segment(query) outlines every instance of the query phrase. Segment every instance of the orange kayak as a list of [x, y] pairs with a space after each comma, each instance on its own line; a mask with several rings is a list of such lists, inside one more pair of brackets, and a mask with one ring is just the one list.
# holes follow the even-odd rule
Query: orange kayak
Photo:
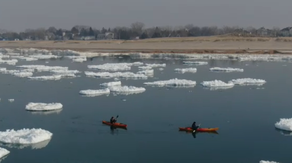
[[113, 124], [107, 121], [102, 121], [103, 124], [115, 127], [123, 128], [127, 128], [127, 125], [122, 123], [113, 123]]
[[[199, 128], [195, 131], [200, 132], [213, 132], [218, 130], [220, 128]], [[189, 127], [181, 128], [180, 126], [179, 131], [185, 131], [192, 132], [193, 130], [193, 129]]]

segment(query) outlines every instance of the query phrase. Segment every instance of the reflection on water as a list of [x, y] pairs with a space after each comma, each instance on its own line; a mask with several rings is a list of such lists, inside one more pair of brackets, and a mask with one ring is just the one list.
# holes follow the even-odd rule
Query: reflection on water
[[37, 115], [45, 115], [58, 114], [63, 110], [61, 109], [57, 110], [45, 111], [28, 111], [32, 113], [30, 114]]
[[126, 129], [128, 128], [120, 128], [112, 126], [110, 126], [111, 133], [112, 135], [117, 134], [118, 134], [119, 130], [118, 129], [128, 130]]
[[286, 136], [292, 136], [292, 132], [288, 131], [286, 131], [275, 128], [275, 130], [279, 132], [281, 135]]
[[7, 155], [1, 158], [0, 159], [0, 163], [9, 156]]
[[14, 144], [0, 143], [0, 145], [5, 146], [9, 148], [14, 148], [21, 149], [29, 147], [31, 147], [31, 149], [41, 149], [47, 146], [49, 143], [51, 139], [47, 140], [46, 140], [39, 143], [31, 144]]

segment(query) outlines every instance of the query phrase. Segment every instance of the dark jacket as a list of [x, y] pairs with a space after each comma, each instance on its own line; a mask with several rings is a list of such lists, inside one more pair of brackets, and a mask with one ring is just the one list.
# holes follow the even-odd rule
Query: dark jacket
[[199, 128], [199, 126], [197, 126], [195, 122], [192, 124], [192, 129], [195, 130]]

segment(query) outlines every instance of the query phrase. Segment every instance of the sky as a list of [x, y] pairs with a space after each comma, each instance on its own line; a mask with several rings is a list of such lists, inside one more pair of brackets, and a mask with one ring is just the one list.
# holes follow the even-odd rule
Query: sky
[[197, 26], [234, 26], [247, 27], [252, 26], [258, 28], [263, 26], [267, 28], [292, 26], [291, 8], [292, 4], [292, 0], [201, 0], [0, 0], [0, 29], [4, 29], [17, 32], [27, 29], [46, 28], [53, 26], [57, 28], [70, 29], [76, 25], [86, 25], [99, 29], [103, 27], [108, 28], [112, 28], [118, 26], [126, 26], [130, 27], [131, 23], [139, 21], [144, 23], [146, 27], [163, 26], [182, 26], [188, 24], [193, 24]]

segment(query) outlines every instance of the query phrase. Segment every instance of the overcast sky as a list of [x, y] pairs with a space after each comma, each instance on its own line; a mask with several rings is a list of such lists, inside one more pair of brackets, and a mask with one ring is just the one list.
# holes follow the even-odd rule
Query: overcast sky
[[190, 23], [199, 26], [208, 26], [212, 25], [220, 27], [225, 25], [230, 26], [239, 26], [246, 27], [250, 26], [259, 27], [264, 26], [270, 28], [275, 26], [280, 27], [292, 26], [292, 0], [0, 0], [0, 29], [5, 29], [15, 31], [22, 31], [28, 28], [34, 28], [54, 26], [58, 28], [63, 28], [70, 29], [75, 25], [87, 25], [96, 28], [122, 26], [130, 26], [131, 23], [138, 21], [144, 22], [147, 27], [158, 26], [164, 26], [169, 25], [174, 26], [185, 25]]

